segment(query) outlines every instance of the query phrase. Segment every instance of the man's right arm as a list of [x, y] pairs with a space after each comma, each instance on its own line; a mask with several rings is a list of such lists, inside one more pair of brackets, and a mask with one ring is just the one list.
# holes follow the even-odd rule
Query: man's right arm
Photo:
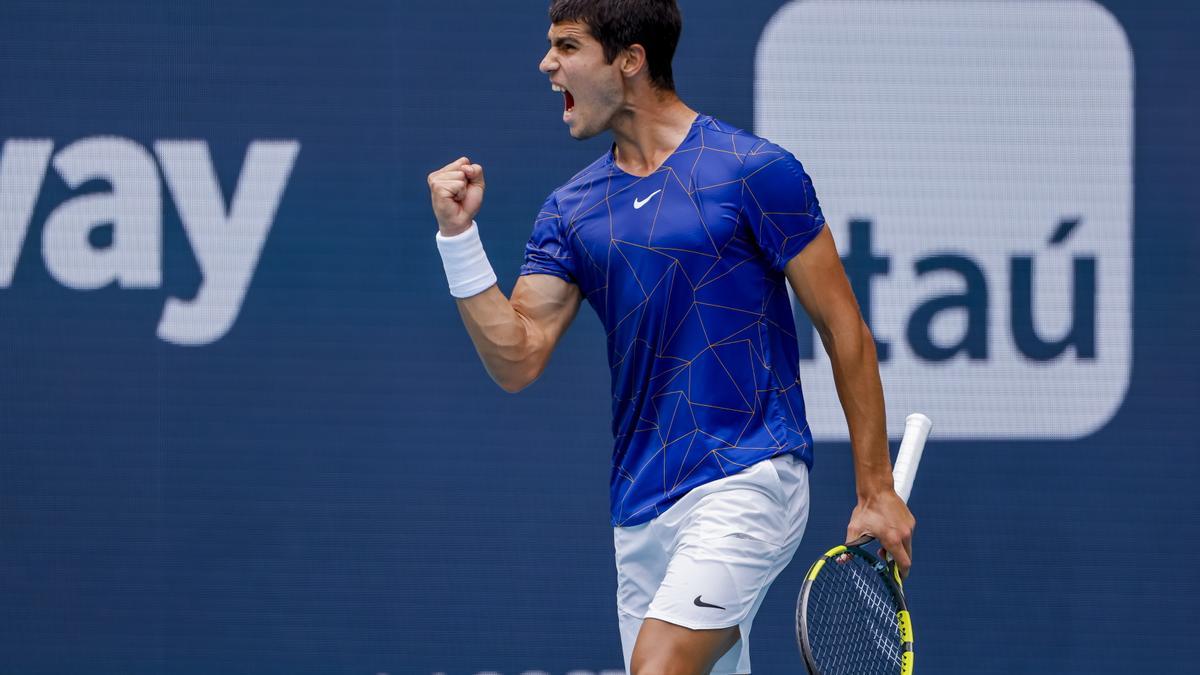
[[506, 391], [514, 393], [526, 387], [538, 378], [549, 361], [553, 349], [576, 315], [583, 298], [578, 287], [552, 275], [537, 274], [519, 277], [510, 300], [495, 285], [478, 295], [457, 301], [461, 316], [487, 371], [496, 383]]
[[[496, 285], [489, 265], [484, 256], [481, 264], [492, 281], [488, 287], [466, 297], [459, 295], [457, 302], [462, 318], [488, 373], [505, 391], [516, 392], [531, 384], [543, 371], [555, 346], [578, 312], [583, 297], [577, 286], [551, 275], [534, 274], [520, 277], [509, 300]], [[482, 167], [463, 157], [430, 174], [428, 178], [432, 204], [442, 237], [448, 238], [462, 235], [475, 226], [473, 220], [481, 207], [485, 185]]]

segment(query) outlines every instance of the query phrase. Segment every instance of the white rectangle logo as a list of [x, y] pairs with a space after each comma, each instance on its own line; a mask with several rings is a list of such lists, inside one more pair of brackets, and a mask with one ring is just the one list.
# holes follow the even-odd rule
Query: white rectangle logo
[[[987, 439], [1079, 438], [1095, 432], [1111, 419], [1124, 399], [1131, 373], [1133, 62], [1125, 32], [1107, 10], [1088, 0], [947, 2], [924, 0], [800, 0], [781, 8], [765, 29], [757, 51], [755, 132], [795, 152], [810, 173], [862, 307], [879, 343], [890, 436], [899, 437], [906, 413], [919, 409], [934, 418], [940, 438]], [[849, 437], [826, 357], [807, 329], [802, 337], [802, 376], [810, 426], [818, 440]]]

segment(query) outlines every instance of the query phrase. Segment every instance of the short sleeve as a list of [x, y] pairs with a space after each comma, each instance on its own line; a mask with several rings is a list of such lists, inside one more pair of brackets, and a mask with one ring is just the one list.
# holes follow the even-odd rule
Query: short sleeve
[[553, 275], [571, 283], [577, 283], [574, 272], [574, 262], [564, 232], [562, 218], [559, 212], [556, 196], [552, 194], [542, 207], [535, 221], [531, 235], [525, 249], [525, 260], [520, 271], [520, 275], [545, 274]]
[[800, 163], [792, 154], [773, 144], [765, 143], [747, 156], [743, 181], [744, 211], [756, 241], [774, 270], [783, 271], [789, 261], [807, 246], [821, 231], [825, 222], [812, 182]]

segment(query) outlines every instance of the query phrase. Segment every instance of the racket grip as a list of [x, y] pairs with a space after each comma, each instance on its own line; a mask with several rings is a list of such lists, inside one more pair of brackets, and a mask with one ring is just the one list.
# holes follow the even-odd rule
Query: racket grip
[[926, 440], [932, 427], [932, 421], [926, 416], [919, 413], [912, 413], [906, 419], [905, 431], [901, 443], [893, 473], [895, 491], [906, 503], [909, 499]]

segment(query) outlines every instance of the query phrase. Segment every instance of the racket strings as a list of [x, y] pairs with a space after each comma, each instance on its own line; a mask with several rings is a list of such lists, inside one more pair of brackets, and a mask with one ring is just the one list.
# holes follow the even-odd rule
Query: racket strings
[[897, 605], [887, 584], [867, 561], [852, 555], [840, 560], [830, 560], [813, 581], [807, 603], [807, 632], [813, 655], [822, 675], [893, 673], [899, 672], [902, 657]]

